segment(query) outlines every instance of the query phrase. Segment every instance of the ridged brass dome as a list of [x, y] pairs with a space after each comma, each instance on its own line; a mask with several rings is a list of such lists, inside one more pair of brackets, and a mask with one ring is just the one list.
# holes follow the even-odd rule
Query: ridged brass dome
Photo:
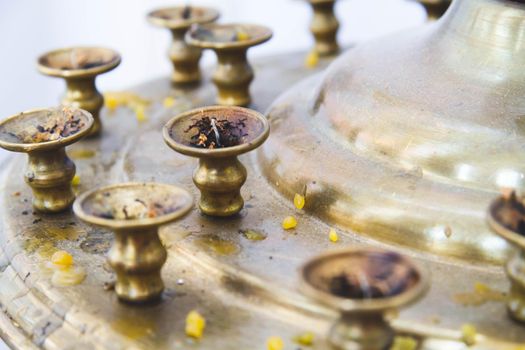
[[525, 89], [525, 6], [522, 2], [498, 0], [457, 0], [439, 21], [351, 48], [322, 73], [306, 80], [280, 97], [268, 111], [273, 134], [258, 155], [264, 173], [278, 190], [289, 197], [307, 187], [308, 209], [323, 219], [383, 241], [434, 253], [479, 262], [503, 262], [508, 245], [489, 231], [484, 220], [486, 209], [500, 187], [523, 187], [525, 167]]

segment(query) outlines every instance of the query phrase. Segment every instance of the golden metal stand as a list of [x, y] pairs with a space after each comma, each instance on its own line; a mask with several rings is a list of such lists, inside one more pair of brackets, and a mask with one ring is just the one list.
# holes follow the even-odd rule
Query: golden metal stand
[[38, 62], [38, 68], [41, 73], [46, 75], [65, 79], [67, 88], [64, 96], [61, 101], [62, 105], [86, 110], [92, 114], [95, 122], [93, 127], [90, 132], [90, 136], [95, 136], [100, 134], [102, 130], [102, 123], [99, 116], [100, 111], [104, 104], [104, 100], [102, 94], [96, 89], [95, 80], [98, 75], [108, 72], [116, 68], [121, 63], [121, 58], [118, 53], [110, 49], [98, 47], [73, 47], [56, 50], [46, 53], [39, 57]]
[[313, 16], [310, 25], [310, 29], [315, 41], [314, 51], [321, 56], [329, 56], [338, 53], [340, 48], [337, 42], [337, 34], [339, 27], [339, 22], [335, 14], [334, 9], [336, 2], [335, 0], [308, 0], [313, 10]]
[[85, 193], [79, 197], [73, 208], [76, 215], [82, 220], [88, 223], [113, 230], [115, 237], [114, 243], [108, 254], [108, 262], [115, 271], [117, 276], [115, 291], [119, 299], [131, 303], [142, 303], [158, 300], [164, 290], [164, 284], [160, 274], [167, 257], [167, 253], [158, 236], [159, 227], [179, 219], [190, 211], [193, 203], [191, 195], [185, 190], [175, 186], [152, 183], [125, 183], [99, 188]]
[[268, 28], [263, 26], [248, 24], [210, 24], [195, 27], [187, 33], [186, 40], [189, 45], [204, 49], [212, 49], [216, 53], [218, 61], [217, 67], [213, 75], [213, 81], [217, 88], [218, 94], [216, 101], [219, 105], [234, 106], [246, 106], [250, 104], [251, 98], [249, 87], [254, 78], [254, 72], [252, 67], [248, 61], [247, 52], [249, 48], [262, 44], [271, 39], [272, 35], [272, 31]]
[[55, 213], [68, 210], [75, 198], [71, 183], [75, 174], [76, 169], [75, 165], [67, 155], [64, 148], [78, 141], [89, 133], [94, 124], [94, 120], [90, 113], [83, 110], [72, 110], [67, 109], [39, 109], [28, 111], [9, 117], [0, 123], [0, 147], [13, 152], [28, 153], [28, 162], [24, 177], [26, 183], [31, 187], [33, 194], [32, 204], [35, 210], [45, 213]]
[[186, 33], [192, 25], [213, 22], [218, 19], [219, 13], [214, 9], [201, 7], [187, 6], [180, 6], [178, 7], [165, 8], [154, 10], [148, 14], [148, 20], [153, 24], [170, 30], [172, 34], [173, 40], [169, 50], [169, 57], [172, 62], [174, 70], [172, 77], [172, 81], [176, 84], [189, 84], [201, 81], [201, 74], [199, 64], [202, 54], [201, 49], [187, 45], [184, 39]]
[[[234, 215], [241, 211], [244, 205], [244, 201], [241, 195], [241, 187], [246, 182], [247, 176], [246, 169], [238, 159], [240, 155], [255, 149], [261, 145], [267, 138], [269, 134], [269, 126], [265, 116], [253, 110], [237, 107], [211, 106], [213, 107], [199, 108], [184, 113], [175, 117], [164, 126], [163, 137], [168, 146], [182, 154], [199, 158], [199, 166], [193, 174], [193, 180], [201, 193], [199, 208], [205, 214], [213, 216], [225, 217]], [[242, 127], [240, 131], [240, 143], [234, 146], [221, 148], [196, 148], [190, 144], [191, 137], [199, 130], [192, 130], [192, 125], [204, 118], [226, 121], [230, 123], [239, 123]]]

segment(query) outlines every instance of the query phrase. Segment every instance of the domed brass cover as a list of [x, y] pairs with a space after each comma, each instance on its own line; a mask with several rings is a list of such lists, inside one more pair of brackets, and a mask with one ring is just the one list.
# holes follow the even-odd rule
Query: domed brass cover
[[277, 189], [290, 198], [307, 186], [307, 211], [324, 219], [380, 240], [469, 261], [503, 263], [509, 246], [487, 228], [484, 221], [485, 210], [500, 187], [522, 187], [524, 183], [525, 160], [524, 143], [525, 80], [522, 65], [525, 49], [522, 33], [525, 29], [525, 4], [500, 0], [464, 0], [454, 2], [445, 16], [437, 22], [352, 48], [329, 67], [326, 72], [303, 82], [275, 102], [268, 113], [273, 133], [259, 154], [262, 169]]

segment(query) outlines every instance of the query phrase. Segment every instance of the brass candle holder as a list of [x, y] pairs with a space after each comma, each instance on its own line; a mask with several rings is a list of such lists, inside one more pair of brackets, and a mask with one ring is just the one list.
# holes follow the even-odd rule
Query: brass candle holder
[[189, 212], [193, 205], [193, 199], [187, 191], [177, 186], [153, 183], [124, 183], [92, 190], [81, 195], [75, 202], [73, 206], [74, 213], [82, 220], [88, 223], [113, 230], [115, 236], [115, 240], [108, 254], [108, 262], [115, 271], [117, 276], [115, 291], [120, 300], [132, 303], [140, 303], [157, 300], [164, 290], [164, 284], [161, 277], [161, 269], [167, 258], [167, 252], [159, 238], [158, 232], [159, 226], [175, 221]]
[[523, 198], [518, 198], [513, 191], [512, 194], [501, 196], [492, 202], [488, 210], [487, 220], [490, 227], [495, 233], [509, 242], [518, 249], [517, 253], [509, 259], [506, 265], [506, 272], [511, 283], [510, 294], [507, 304], [507, 308], [512, 318], [521, 322], [525, 322], [525, 220], [525, 208]]
[[61, 49], [49, 52], [39, 57], [38, 62], [38, 68], [41, 73], [49, 76], [58, 77], [65, 79], [67, 88], [65, 95], [61, 101], [61, 105], [84, 109], [92, 114], [95, 122], [89, 136], [98, 135], [101, 131], [100, 111], [104, 103], [103, 95], [96, 88], [95, 80], [98, 75], [111, 71], [119, 65], [121, 61], [120, 55], [116, 52], [110, 49], [95, 47], [75, 47]]
[[248, 61], [247, 56], [247, 52], [249, 48], [263, 43], [269, 40], [272, 36], [272, 31], [268, 28], [263, 26], [244, 24], [208, 24], [192, 27], [186, 35], [186, 40], [188, 44], [198, 48], [215, 50], [218, 60], [218, 65], [213, 75], [213, 81], [218, 90], [217, 104], [231, 106], [246, 106], [250, 104], [251, 100], [249, 87], [254, 78], [253, 68]]
[[214, 9], [202, 7], [179, 6], [174, 7], [158, 9], [149, 13], [147, 17], [149, 22], [157, 26], [169, 29], [171, 31], [173, 39], [169, 52], [169, 57], [172, 62], [174, 69], [172, 76], [172, 81], [177, 84], [186, 84], [199, 82], [201, 78], [199, 63], [202, 53], [201, 49], [196, 47], [187, 45], [184, 39], [186, 33], [191, 26], [195, 24], [203, 24], [216, 21], [220, 14]]
[[449, 7], [451, 3], [451, 0], [416, 0], [423, 5], [427, 13], [428, 19], [430, 21], [434, 21], [442, 17]]
[[310, 30], [314, 38], [315, 42], [314, 50], [321, 56], [329, 56], [339, 52], [339, 46], [337, 42], [337, 34], [339, 27], [339, 22], [335, 14], [334, 8], [335, 6], [336, 0], [308, 0], [313, 10], [313, 16], [310, 25]]
[[387, 349], [394, 337], [394, 332], [386, 318], [388, 313], [415, 302], [426, 293], [428, 282], [421, 270], [408, 259], [396, 253], [369, 249], [347, 249], [321, 255], [310, 260], [300, 269], [302, 290], [310, 297], [340, 312], [340, 318], [331, 328], [328, 339], [336, 348], [346, 350], [378, 350]]
[[[193, 175], [193, 181], [202, 194], [199, 203], [200, 210], [205, 214], [213, 216], [228, 216], [236, 214], [243, 208], [244, 203], [240, 190], [247, 178], [247, 173], [246, 169], [237, 157], [258, 147], [266, 140], [269, 134], [269, 123], [263, 115], [253, 110], [240, 107], [212, 106], [188, 111], [173, 118], [163, 127], [163, 137], [168, 146], [182, 154], [199, 158], [199, 165]], [[221, 127], [229, 125], [230, 129]], [[197, 127], [202, 123], [201, 128]]]
[[24, 112], [7, 118], [0, 123], [0, 147], [13, 152], [28, 153], [28, 164], [24, 175], [26, 183], [31, 187], [33, 194], [33, 207], [40, 212], [51, 213], [60, 212], [68, 209], [73, 202], [75, 197], [71, 185], [76, 170], [75, 165], [68, 157], [65, 151], [66, 146], [76, 142], [88, 133], [93, 125], [94, 121], [90, 113], [82, 110], [65, 108], [61, 109], [37, 109]]

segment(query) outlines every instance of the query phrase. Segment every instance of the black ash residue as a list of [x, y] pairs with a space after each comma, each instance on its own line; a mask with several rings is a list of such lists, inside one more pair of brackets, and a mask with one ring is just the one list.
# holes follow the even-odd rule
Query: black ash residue
[[399, 294], [408, 289], [417, 279], [417, 272], [409, 265], [400, 263], [400, 256], [394, 253], [388, 254], [375, 255], [370, 258], [361, 258], [354, 263], [346, 270], [332, 277], [327, 281], [330, 293], [341, 297], [355, 299], [369, 299], [389, 297]]
[[53, 141], [73, 135], [84, 129], [86, 125], [83, 119], [78, 116], [77, 111], [65, 108], [59, 113], [50, 111], [47, 116], [45, 123], [37, 125], [31, 131], [23, 130], [17, 134], [12, 133], [13, 136], [25, 143], [36, 143]]
[[247, 137], [245, 119], [240, 119], [235, 121], [231, 121], [224, 119], [220, 119], [213, 117], [204, 117], [197, 120], [184, 131], [186, 133], [196, 130], [196, 133], [190, 137], [190, 145], [194, 147], [211, 149], [220, 148], [225, 148], [235, 146], [242, 144], [246, 135]]
[[494, 218], [506, 228], [519, 234], [525, 237], [525, 211], [524, 198], [517, 195], [515, 191], [510, 191], [502, 195], [503, 200], [499, 208], [494, 212]]
[[180, 208], [180, 204], [175, 200], [168, 200], [164, 205], [156, 201], [150, 201], [137, 198], [123, 205], [113, 206], [102, 198], [112, 197], [110, 193], [106, 192], [100, 195], [102, 196], [100, 202], [94, 204], [92, 210], [92, 215], [105, 219], [118, 220], [133, 220], [151, 218], [165, 215], [176, 211]]

